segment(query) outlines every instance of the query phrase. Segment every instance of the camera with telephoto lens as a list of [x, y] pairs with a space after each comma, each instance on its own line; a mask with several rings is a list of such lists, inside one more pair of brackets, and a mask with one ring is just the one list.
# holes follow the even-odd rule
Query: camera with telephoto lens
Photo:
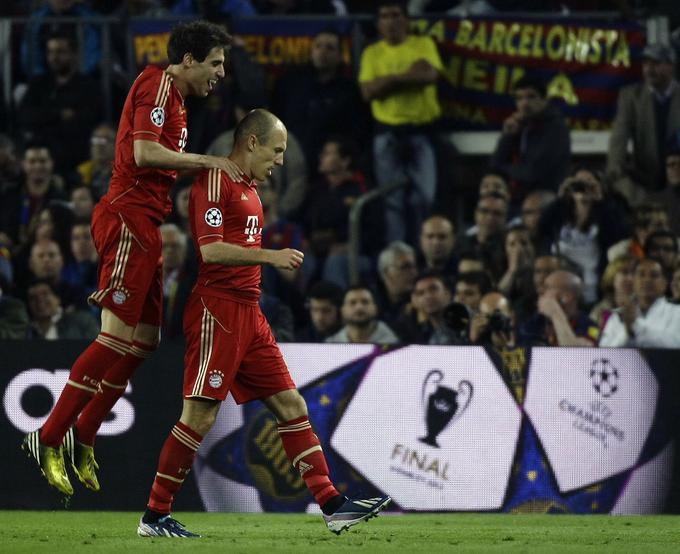
[[494, 310], [489, 316], [488, 321], [488, 330], [491, 332], [498, 332], [507, 334], [511, 332], [512, 328], [512, 322], [509, 317], [498, 310]]
[[444, 322], [447, 327], [461, 337], [466, 336], [468, 331], [470, 320], [470, 315], [468, 309], [463, 303], [453, 302], [444, 308], [443, 317]]

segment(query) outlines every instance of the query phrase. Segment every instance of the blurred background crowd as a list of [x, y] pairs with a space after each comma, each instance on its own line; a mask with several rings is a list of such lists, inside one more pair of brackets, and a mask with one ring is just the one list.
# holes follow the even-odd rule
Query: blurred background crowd
[[[451, 170], [467, 161], [437, 131], [442, 112], [437, 92], [445, 71], [434, 39], [412, 30], [410, 17], [435, 14], [457, 17], [503, 13], [530, 14], [535, 3], [510, 0], [376, 2], [347, 0], [60, 0], [2, 2], [2, 22], [13, 21], [12, 32], [0, 32], [5, 48], [4, 95], [0, 110], [0, 338], [95, 338], [100, 314], [86, 302], [97, 283], [97, 255], [89, 230], [93, 207], [107, 189], [114, 156], [117, 118], [137, 68], [131, 64], [125, 30], [135, 18], [204, 17], [226, 24], [239, 17], [324, 15], [330, 23], [312, 37], [308, 62], [271, 76], [237, 36], [229, 57], [228, 76], [208, 99], [188, 101], [189, 151], [225, 155], [230, 152], [235, 124], [253, 107], [269, 107], [289, 128], [285, 163], [257, 188], [265, 211], [264, 248], [300, 248], [307, 256], [297, 273], [263, 267], [261, 305], [279, 341], [450, 344], [481, 344], [503, 349], [532, 345], [680, 347], [680, 88], [676, 79], [677, 51], [672, 38], [643, 45], [636, 82], [614, 91], [616, 105], [605, 154], [578, 158], [572, 151], [572, 132], [559, 102], [551, 99], [547, 82], [529, 70], [512, 84], [513, 110], [497, 130], [493, 152], [464, 173]], [[173, 190], [174, 212], [162, 227], [165, 304], [163, 339], [182, 339], [182, 310], [197, 273], [196, 255], [188, 225], [188, 195], [192, 175], [183, 175]], [[671, 31], [678, 22], [678, 7], [670, 2], [622, 2], [545, 2], [540, 11], [560, 14], [605, 10], [626, 21], [652, 14], [667, 16]], [[342, 38], [332, 21], [359, 15], [370, 39], [360, 45], [348, 72]], [[109, 17], [105, 34], [95, 22]]]

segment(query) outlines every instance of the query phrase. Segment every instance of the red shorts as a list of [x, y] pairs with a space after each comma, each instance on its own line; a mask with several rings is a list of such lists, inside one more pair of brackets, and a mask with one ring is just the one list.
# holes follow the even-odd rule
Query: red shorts
[[187, 398], [205, 398], [223, 401], [230, 390], [237, 403], [241, 404], [251, 400], [265, 398], [282, 391], [296, 388], [270, 328], [258, 305], [249, 305], [221, 298], [206, 296], [193, 292], [186, 305], [184, 316], [184, 330], [186, 345], [183, 394]]
[[128, 216], [113, 210], [108, 205], [100, 203], [94, 209], [91, 229], [96, 249], [99, 255], [98, 278], [98, 290], [90, 295], [88, 302], [108, 309], [127, 324], [133, 326], [141, 322], [159, 327], [162, 320], [163, 289], [162, 283], [161, 236], [157, 225], [146, 216], [137, 214]]

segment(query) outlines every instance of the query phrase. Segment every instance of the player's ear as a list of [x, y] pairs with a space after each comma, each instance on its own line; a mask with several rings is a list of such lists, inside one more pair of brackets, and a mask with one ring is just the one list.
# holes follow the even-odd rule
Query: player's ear
[[189, 52], [188, 52], [183, 55], [182, 61], [183, 65], [188, 66], [192, 65], [194, 61], [193, 55]]
[[257, 138], [256, 136], [251, 134], [248, 138], [248, 149], [251, 153], [252, 152], [254, 151], [257, 145]]

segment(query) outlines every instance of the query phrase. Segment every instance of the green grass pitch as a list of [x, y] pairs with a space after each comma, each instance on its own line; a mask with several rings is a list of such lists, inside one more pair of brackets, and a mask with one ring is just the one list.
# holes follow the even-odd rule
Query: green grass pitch
[[140, 514], [120, 512], [0, 512], [1, 530], [0, 553], [51, 552], [55, 554], [78, 552], [133, 554], [148, 552], [236, 553], [352, 553], [359, 552], [412, 554], [479, 552], [533, 552], [546, 554], [596, 552], [634, 553], [639, 554], [680, 552], [680, 516], [599, 516], [476, 514], [394, 515], [386, 514], [356, 526], [339, 536], [329, 533], [319, 516], [292, 514], [179, 513], [175, 516], [190, 529], [203, 535], [201, 539], [153, 539], [136, 537], [136, 526]]

